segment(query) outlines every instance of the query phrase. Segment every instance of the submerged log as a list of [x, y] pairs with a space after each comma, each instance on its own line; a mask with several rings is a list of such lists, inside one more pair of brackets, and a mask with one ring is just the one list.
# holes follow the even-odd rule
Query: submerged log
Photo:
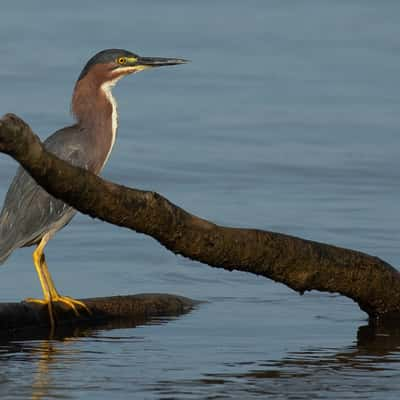
[[[62, 304], [54, 303], [54, 308], [57, 324], [57, 330], [65, 333], [69, 331], [71, 327], [92, 327], [116, 325], [121, 326], [135, 326], [155, 318], [176, 316], [188, 312], [198, 303], [185, 297], [166, 294], [140, 294], [136, 295], [81, 299], [90, 309], [91, 315], [82, 309], [78, 318], [73, 311]], [[23, 338], [48, 337], [50, 326], [49, 314], [47, 306], [35, 303], [20, 302], [22, 303], [0, 303], [0, 338], [4, 339], [17, 338]]]
[[61, 199], [78, 210], [93, 217], [149, 235], [173, 252], [215, 267], [254, 273], [284, 284], [302, 294], [306, 291], [315, 290], [339, 293], [352, 299], [373, 319], [400, 319], [400, 274], [395, 268], [378, 258], [356, 251], [273, 232], [254, 229], [242, 229], [220, 226], [191, 214], [156, 193], [129, 188], [109, 182], [85, 170], [74, 167], [46, 151], [40, 140], [26, 123], [13, 114], [8, 114], [0, 120], [0, 151], [8, 154], [18, 161], [44, 189], [54, 196]]

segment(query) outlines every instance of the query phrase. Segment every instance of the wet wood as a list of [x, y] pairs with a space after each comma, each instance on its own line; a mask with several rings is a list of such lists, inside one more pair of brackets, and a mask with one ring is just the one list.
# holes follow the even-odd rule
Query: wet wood
[[280, 282], [301, 293], [311, 290], [339, 293], [352, 299], [373, 319], [400, 319], [400, 274], [396, 269], [379, 258], [356, 251], [273, 232], [254, 229], [242, 229], [220, 226], [191, 214], [156, 193], [129, 188], [109, 182], [89, 172], [72, 166], [47, 152], [39, 139], [25, 122], [9, 113], [0, 120], [0, 150], [16, 159], [49, 193], [63, 200], [78, 210], [93, 217], [149, 235], [173, 252], [214, 267], [249, 272]]
[[[63, 304], [54, 304], [57, 325], [56, 329], [81, 326], [95, 326], [113, 323], [120, 325], [122, 320], [124, 326], [134, 326], [158, 317], [168, 317], [180, 315], [188, 312], [198, 303], [185, 297], [164, 294], [140, 294], [136, 295], [81, 299], [90, 309], [91, 315], [83, 309], [79, 310], [81, 316], [77, 317], [71, 309], [67, 309]], [[49, 315], [47, 306], [35, 303], [19, 302], [21, 303], [0, 303], [0, 338], [25, 337], [35, 337], [35, 331], [48, 333], [50, 326]]]

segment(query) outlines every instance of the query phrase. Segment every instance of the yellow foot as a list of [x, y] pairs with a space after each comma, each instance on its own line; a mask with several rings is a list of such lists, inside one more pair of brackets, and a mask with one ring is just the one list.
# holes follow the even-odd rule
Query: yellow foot
[[52, 297], [51, 300], [45, 299], [41, 299], [29, 298], [25, 299], [25, 302], [41, 304], [42, 305], [47, 305], [49, 313], [50, 323], [53, 330], [55, 326], [55, 317], [53, 308], [53, 304], [57, 302], [63, 303], [69, 307], [74, 311], [75, 315], [79, 317], [80, 315], [79, 311], [78, 311], [77, 307], [82, 307], [90, 316], [92, 313], [88, 307], [82, 302], [66, 296], [62, 296], [58, 295]]
[[58, 295], [58, 296], [52, 298], [52, 302], [59, 302], [63, 303], [69, 307], [73, 310], [76, 316], [80, 316], [77, 306], [81, 307], [81, 308], [85, 309], [88, 314], [91, 315], [92, 313], [88, 307], [82, 301], [76, 300], [72, 298], [71, 297]]

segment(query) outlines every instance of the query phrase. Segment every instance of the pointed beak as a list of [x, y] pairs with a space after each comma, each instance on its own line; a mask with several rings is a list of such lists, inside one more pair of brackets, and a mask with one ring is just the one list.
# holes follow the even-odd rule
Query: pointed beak
[[189, 62], [189, 60], [173, 58], [148, 57], [139, 57], [137, 61], [137, 65], [148, 67], [153, 67], [168, 66], [175, 65], [184, 64]]

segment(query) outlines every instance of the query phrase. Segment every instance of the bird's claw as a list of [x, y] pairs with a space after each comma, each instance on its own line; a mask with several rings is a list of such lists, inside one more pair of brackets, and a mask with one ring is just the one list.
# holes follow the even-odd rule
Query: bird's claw
[[42, 299], [28, 298], [23, 301], [30, 303], [34, 303], [43, 305], [47, 305], [49, 313], [50, 324], [53, 331], [55, 327], [54, 303], [62, 303], [73, 310], [74, 314], [78, 317], [81, 317], [77, 307], [82, 307], [89, 315], [93, 315], [91, 311], [82, 301], [76, 300], [70, 297], [58, 295], [49, 299]]
[[30, 298], [26, 298], [24, 301], [24, 302], [31, 303], [35, 303], [45, 305], [49, 302], [48, 301], [43, 299]]
[[53, 299], [52, 300], [53, 303], [58, 302], [62, 303], [66, 305], [72, 309], [74, 311], [75, 315], [79, 317], [80, 315], [79, 310], [78, 312], [77, 306], [78, 306], [84, 309], [90, 316], [92, 313], [90, 310], [86, 305], [86, 304], [81, 301], [72, 298], [67, 296], [60, 296], [60, 295]]

